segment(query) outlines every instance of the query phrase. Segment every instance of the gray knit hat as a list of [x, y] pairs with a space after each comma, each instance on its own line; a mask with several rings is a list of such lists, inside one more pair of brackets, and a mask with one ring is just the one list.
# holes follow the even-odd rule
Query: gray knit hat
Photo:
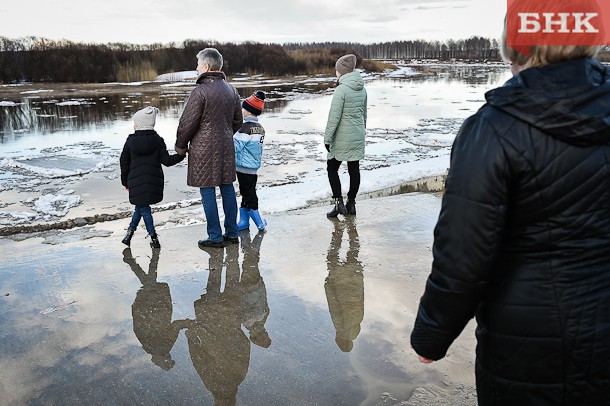
[[133, 117], [133, 121], [135, 125], [135, 130], [153, 130], [156, 120], [156, 116], [159, 111], [159, 109], [153, 106], [149, 106], [136, 112]]
[[352, 54], [348, 54], [341, 57], [337, 60], [335, 68], [341, 75], [351, 72], [355, 69], [357, 61], [356, 55]]

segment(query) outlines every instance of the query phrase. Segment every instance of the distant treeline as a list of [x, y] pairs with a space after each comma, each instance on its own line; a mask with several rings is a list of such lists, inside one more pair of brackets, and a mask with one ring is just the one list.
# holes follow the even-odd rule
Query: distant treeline
[[377, 60], [406, 60], [419, 59], [497, 61], [500, 57], [497, 41], [475, 36], [465, 40], [431, 41], [399, 41], [369, 44], [326, 42], [328, 43], [314, 43], [266, 44], [248, 42], [240, 44], [190, 40], [179, 43], [140, 45], [124, 43], [94, 44], [78, 43], [65, 40], [56, 41], [35, 37], [15, 39], [0, 37], [0, 83], [31, 82], [126, 82], [152, 80], [161, 74], [195, 69], [197, 52], [206, 47], [215, 47], [223, 54], [225, 61], [223, 71], [230, 76], [240, 73], [263, 74], [272, 76], [333, 73], [336, 59], [346, 53], [355, 53], [358, 58], [358, 65], [369, 71], [381, 71], [388, 66]]

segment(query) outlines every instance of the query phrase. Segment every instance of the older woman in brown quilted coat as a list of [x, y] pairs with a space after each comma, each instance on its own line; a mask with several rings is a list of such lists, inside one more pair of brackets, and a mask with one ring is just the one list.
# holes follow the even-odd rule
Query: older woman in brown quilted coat
[[[222, 248], [225, 242], [238, 243], [236, 219], [237, 215], [237, 203], [233, 183], [236, 178], [233, 134], [241, 127], [242, 121], [241, 103], [239, 95], [235, 88], [226, 82], [225, 74], [221, 70], [223, 62], [222, 56], [215, 48], [206, 48], [197, 54], [198, 63], [197, 70], [200, 75], [197, 81], [197, 87], [193, 89], [187, 101], [179, 123], [175, 148], [176, 152], [185, 155], [188, 149], [188, 166], [187, 185], [195, 187], [199, 187], [207, 223], [208, 238], [197, 243], [201, 248], [210, 247]], [[218, 213], [216, 198], [216, 186], [220, 189], [225, 218], [224, 222], [225, 232], [223, 236]]]

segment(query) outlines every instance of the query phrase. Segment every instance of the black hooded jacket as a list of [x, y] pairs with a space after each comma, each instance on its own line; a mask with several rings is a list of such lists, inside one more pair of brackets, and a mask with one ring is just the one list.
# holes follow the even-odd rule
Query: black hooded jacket
[[486, 94], [487, 103], [476, 114], [465, 121], [453, 145], [450, 168], [440, 214], [434, 234], [433, 263], [411, 337], [411, 344], [418, 354], [436, 360], [444, 357], [450, 345], [474, 315], [477, 320], [477, 389], [480, 405], [610, 405], [610, 71], [599, 62], [589, 59], [580, 59], [522, 71], [503, 86]]
[[121, 178], [121, 183], [129, 189], [129, 199], [131, 204], [142, 206], [149, 205], [161, 202], [163, 198], [164, 182], [164, 175], [161, 165], [172, 166], [182, 161], [184, 156], [177, 154], [169, 155], [163, 138], [153, 130], [138, 130], [129, 135], [120, 156]]

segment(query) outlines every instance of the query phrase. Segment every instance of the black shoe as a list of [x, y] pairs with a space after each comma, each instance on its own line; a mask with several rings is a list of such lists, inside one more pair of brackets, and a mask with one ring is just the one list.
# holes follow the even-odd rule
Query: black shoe
[[151, 237], [150, 246], [153, 248], [161, 248], [159, 240], [157, 235], [156, 233], [149, 236]]
[[204, 240], [199, 240], [198, 243], [198, 247], [201, 248], [224, 248], [224, 242], [220, 242], [212, 241], [208, 239]]
[[346, 202], [346, 206], [347, 214], [352, 215], [356, 215], [355, 201], [351, 200], [348, 200], [347, 204]]
[[135, 230], [128, 228], [125, 236], [122, 241], [122, 243], [128, 246], [130, 246], [130, 242], [134, 234]]
[[327, 213], [327, 217], [335, 217], [339, 214], [345, 215], [347, 212], [346, 208], [343, 202], [343, 198], [341, 197], [339, 198], [335, 198], [334, 200], [335, 202], [334, 207], [331, 211]]
[[237, 237], [230, 237], [226, 235], [223, 235], [223, 240], [232, 244], [238, 244], [239, 242], [239, 238]]

